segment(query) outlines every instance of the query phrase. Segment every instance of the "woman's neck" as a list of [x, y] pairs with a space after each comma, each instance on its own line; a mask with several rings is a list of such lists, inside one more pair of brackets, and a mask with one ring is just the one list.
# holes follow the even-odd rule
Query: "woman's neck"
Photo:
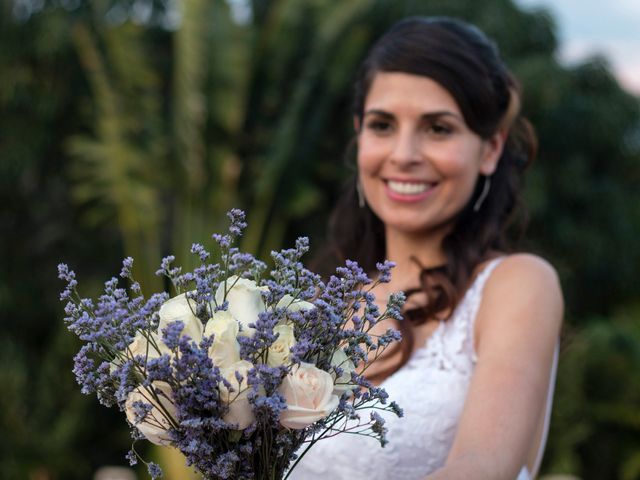
[[447, 261], [442, 248], [442, 241], [447, 232], [425, 235], [424, 233], [414, 234], [387, 228], [386, 233], [386, 258], [396, 263], [392, 273], [391, 286], [398, 289], [404, 289], [417, 286], [420, 270], [424, 268], [436, 267], [442, 265]]

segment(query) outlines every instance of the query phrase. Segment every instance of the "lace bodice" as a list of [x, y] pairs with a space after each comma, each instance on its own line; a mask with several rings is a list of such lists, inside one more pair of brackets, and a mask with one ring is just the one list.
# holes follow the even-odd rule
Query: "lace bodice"
[[[501, 259], [495, 259], [486, 266], [469, 288], [450, 319], [440, 323], [425, 345], [416, 350], [408, 362], [399, 370], [382, 383], [390, 398], [398, 403], [404, 411], [404, 416], [400, 419], [391, 414], [385, 415], [389, 442], [383, 449], [374, 438], [344, 434], [320, 441], [311, 448], [292, 472], [289, 478], [296, 480], [359, 479], [376, 480], [391, 479], [424, 480], [425, 476], [443, 465], [453, 442], [476, 361], [473, 330], [474, 322], [481, 300], [484, 284]], [[529, 479], [528, 471], [524, 468], [517, 480]]]

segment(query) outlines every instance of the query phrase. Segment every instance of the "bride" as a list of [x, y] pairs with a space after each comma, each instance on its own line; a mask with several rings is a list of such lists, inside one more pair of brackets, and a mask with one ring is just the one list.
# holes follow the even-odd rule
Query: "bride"
[[[299, 479], [452, 479], [523, 480], [535, 477], [545, 443], [557, 357], [557, 341], [563, 313], [562, 295], [556, 272], [545, 260], [528, 253], [513, 253], [508, 248], [506, 230], [517, 208], [521, 174], [535, 154], [535, 137], [527, 122], [519, 115], [520, 97], [517, 84], [499, 57], [496, 46], [474, 26], [450, 18], [409, 18], [397, 24], [375, 44], [363, 64], [356, 84], [354, 122], [357, 135], [357, 177], [335, 212], [332, 221], [332, 239], [339, 259], [352, 258], [373, 272], [376, 262], [387, 258], [397, 263], [391, 281], [374, 292], [383, 302], [391, 291], [404, 290], [408, 295], [404, 321], [398, 324], [404, 339], [367, 373], [372, 381], [381, 385], [404, 410], [404, 418], [387, 418], [389, 444], [381, 449], [372, 438], [344, 434], [319, 442], [304, 456], [289, 478]], [[381, 332], [390, 325], [380, 324]]]

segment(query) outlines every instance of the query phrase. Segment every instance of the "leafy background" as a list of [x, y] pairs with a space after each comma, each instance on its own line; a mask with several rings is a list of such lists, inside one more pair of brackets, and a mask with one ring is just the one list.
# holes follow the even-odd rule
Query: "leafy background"
[[[328, 214], [351, 168], [343, 155], [351, 136], [350, 94], [355, 68], [374, 39], [405, 15], [454, 15], [475, 23], [496, 40], [505, 58], [524, 86], [524, 109], [540, 135], [540, 155], [528, 177], [525, 194], [531, 221], [525, 247], [549, 257], [560, 272], [567, 300], [567, 314], [551, 430], [542, 473], [571, 474], [583, 479], [640, 479], [640, 301], [636, 271], [640, 263], [640, 101], [618, 85], [605, 58], [595, 57], [570, 68], [556, 62], [558, 43], [554, 20], [545, 10], [523, 11], [510, 0], [346, 0], [1, 0], [0, 11], [0, 397], [0, 479], [88, 479], [101, 464], [122, 464], [130, 443], [122, 416], [81, 395], [71, 375], [71, 357], [79, 346], [64, 328], [55, 270], [60, 260], [77, 270], [86, 295], [96, 295], [103, 280], [116, 273], [122, 256], [135, 256], [137, 273], [147, 291], [163, 287], [152, 273], [162, 255], [172, 252], [187, 266], [189, 245], [224, 227], [224, 212], [233, 205], [247, 210], [250, 226], [241, 247], [260, 255], [291, 242], [302, 233], [310, 236], [317, 249], [322, 246]], [[166, 453], [150, 451], [171, 466]], [[182, 474], [169, 471], [168, 478], [183, 478]]]

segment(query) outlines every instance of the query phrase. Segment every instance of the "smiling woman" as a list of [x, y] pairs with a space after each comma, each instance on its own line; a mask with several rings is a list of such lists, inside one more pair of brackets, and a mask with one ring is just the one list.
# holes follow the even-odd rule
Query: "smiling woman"
[[393, 290], [404, 290], [409, 296], [403, 321], [382, 321], [371, 331], [374, 335], [396, 326], [404, 333], [400, 348], [390, 349], [366, 373], [371, 381], [383, 387], [406, 411], [403, 419], [387, 419], [389, 446], [374, 455], [368, 438], [334, 438], [320, 443], [305, 456], [291, 476], [296, 479], [447, 479], [526, 480], [535, 477], [544, 447], [555, 375], [556, 345], [563, 312], [562, 295], [555, 271], [544, 259], [525, 253], [513, 253], [505, 234], [518, 205], [520, 177], [534, 156], [536, 143], [531, 126], [519, 115], [520, 98], [517, 84], [504, 65], [494, 44], [474, 26], [449, 18], [408, 18], [395, 26], [375, 44], [363, 64], [356, 85], [354, 124], [357, 136], [357, 174], [333, 216], [331, 228], [334, 251], [339, 261], [350, 257], [373, 272], [376, 263], [388, 258], [397, 264], [390, 283], [373, 291], [382, 300]]
[[491, 175], [495, 170], [503, 144], [503, 132], [498, 132], [486, 141], [468, 128], [453, 97], [442, 87], [430, 78], [398, 72], [381, 72], [375, 77], [366, 99], [363, 124], [358, 137], [358, 163], [361, 184], [371, 209], [385, 225], [387, 236], [397, 231], [428, 232], [443, 237], [450, 228], [457, 214], [471, 198], [478, 175]]

